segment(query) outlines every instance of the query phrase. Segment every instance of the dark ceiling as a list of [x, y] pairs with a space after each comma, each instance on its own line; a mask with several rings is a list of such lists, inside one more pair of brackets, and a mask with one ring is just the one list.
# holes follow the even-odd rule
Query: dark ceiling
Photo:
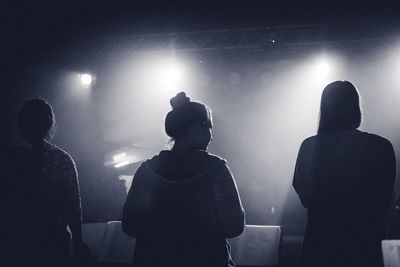
[[144, 5], [134, 1], [110, 1], [106, 2], [78, 1], [30, 1], [20, 2], [16, 1], [2, 2], [0, 10], [0, 17], [2, 37], [0, 54], [2, 69], [7, 66], [6, 62], [22, 56], [45, 52], [55, 47], [68, 46], [69, 42], [88, 37], [122, 36], [147, 33], [157, 33], [242, 28], [264, 26], [304, 24], [313, 24], [378, 20], [394, 20], [400, 17], [395, 4], [389, 1], [348, 1], [344, 2], [336, 1], [323, 1], [315, 2], [272, 0], [262, 1], [232, 1], [196, 2], [146, 1]]

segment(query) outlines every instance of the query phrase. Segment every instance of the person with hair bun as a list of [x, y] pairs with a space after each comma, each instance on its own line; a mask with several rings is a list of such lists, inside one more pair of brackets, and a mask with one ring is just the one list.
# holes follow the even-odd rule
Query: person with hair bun
[[67, 227], [71, 230], [74, 251], [77, 255], [82, 256], [88, 254], [88, 248], [82, 241], [82, 232], [81, 228], [82, 218], [81, 200], [76, 167], [73, 159], [69, 154], [49, 141], [55, 122], [55, 117], [52, 107], [44, 99], [36, 98], [26, 102], [19, 113], [18, 122], [19, 133], [23, 140], [23, 145], [2, 147], [0, 151], [0, 160], [2, 175], [0, 181], [0, 208], [2, 215], [0, 222], [0, 266], [47, 266], [62, 267], [69, 266], [70, 242], [70, 234]]
[[151, 159], [144, 162], [136, 172], [123, 209], [122, 227], [126, 234], [137, 238], [133, 261], [133, 265], [137, 267], [187, 267], [198, 267], [202, 266], [223, 267], [234, 266], [230, 256], [230, 247], [226, 240], [239, 235], [243, 232], [245, 224], [244, 212], [233, 176], [224, 159], [208, 153], [207, 149], [212, 135], [212, 116], [210, 108], [199, 102], [191, 101], [183, 91], [170, 100], [172, 109], [167, 115], [165, 121], [165, 131], [172, 139], [174, 144], [172, 149], [162, 151]]

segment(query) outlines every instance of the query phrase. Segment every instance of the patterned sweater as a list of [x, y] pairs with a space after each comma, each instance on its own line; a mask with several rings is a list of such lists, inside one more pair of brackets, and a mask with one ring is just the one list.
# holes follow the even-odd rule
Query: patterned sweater
[[6, 247], [9, 255], [26, 250], [32, 252], [32, 256], [49, 250], [67, 250], [69, 245], [69, 234], [67, 230], [67, 225], [82, 223], [82, 216], [81, 201], [76, 168], [73, 160], [69, 154], [56, 146], [45, 142], [39, 149], [26, 146], [11, 146], [0, 149], [1, 176], [0, 181], [0, 208], [2, 215], [0, 230], [0, 240], [2, 247]]

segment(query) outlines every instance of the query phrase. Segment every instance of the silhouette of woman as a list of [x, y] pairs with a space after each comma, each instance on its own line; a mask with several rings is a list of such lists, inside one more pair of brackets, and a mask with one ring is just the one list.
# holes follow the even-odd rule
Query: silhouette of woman
[[302, 204], [308, 211], [308, 221], [301, 254], [301, 266], [364, 266], [382, 266], [383, 262], [380, 247], [380, 241], [384, 238], [385, 226], [385, 214], [389, 206], [395, 179], [395, 158], [392, 145], [388, 140], [382, 137], [357, 130], [361, 122], [361, 114], [358, 91], [349, 81], [337, 81], [330, 84], [324, 89], [321, 100], [318, 135], [307, 138], [300, 147], [295, 170], [293, 185], [300, 198]]
[[162, 151], [151, 159], [144, 162], [135, 174], [123, 211], [122, 227], [124, 232], [129, 235], [137, 238], [133, 262], [134, 266], [144, 266], [148, 267], [205, 266], [224, 267], [233, 266], [230, 256], [229, 245], [225, 239], [240, 235], [244, 229], [244, 213], [233, 177], [225, 161], [219, 157], [208, 153], [207, 148], [211, 139], [212, 118], [210, 109], [202, 103], [190, 101], [183, 91], [169, 101], [173, 109], [167, 115], [165, 121], [165, 132], [175, 141], [172, 150]]
[[52, 107], [42, 99], [32, 99], [24, 104], [19, 114], [19, 132], [26, 144], [2, 148], [0, 152], [0, 160], [2, 175], [0, 182], [0, 203], [2, 214], [0, 225], [1, 262], [6, 266], [68, 266], [70, 237], [67, 227], [68, 225], [72, 233], [74, 249], [77, 254], [83, 254], [88, 248], [82, 243], [81, 224], [81, 201], [75, 164], [70, 155], [47, 140], [55, 121]]

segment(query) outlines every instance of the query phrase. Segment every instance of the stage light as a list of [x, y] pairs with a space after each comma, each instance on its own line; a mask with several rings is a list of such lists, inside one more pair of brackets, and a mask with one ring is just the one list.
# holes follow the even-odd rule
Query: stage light
[[316, 64], [315, 71], [315, 75], [318, 77], [316, 78], [327, 79], [332, 70], [331, 66], [327, 60], [321, 60]]
[[122, 160], [127, 157], [127, 154], [124, 152], [117, 154], [113, 156], [113, 158], [114, 162], [118, 162]]
[[129, 160], [126, 160], [122, 161], [114, 165], [115, 168], [119, 168], [130, 164], [132, 162]]
[[165, 79], [172, 83], [177, 83], [181, 82], [183, 77], [183, 73], [181, 69], [177, 66], [168, 66], [164, 71], [163, 76], [164, 74], [164, 79]]
[[86, 74], [80, 74], [79, 77], [80, 81], [83, 86], [90, 86], [93, 80], [92, 76], [90, 74], [84, 73]]
[[312, 67], [311, 72], [311, 78], [314, 82], [318, 88], [324, 88], [328, 84], [334, 80], [341, 79], [340, 72], [342, 65], [340, 55], [332, 54], [323, 54], [315, 58], [311, 66]]
[[185, 75], [184, 70], [180, 65], [173, 61], [160, 67], [160, 71], [159, 71], [162, 84], [163, 88], [169, 90], [173, 90], [177, 89], [182, 86], [182, 84]]

